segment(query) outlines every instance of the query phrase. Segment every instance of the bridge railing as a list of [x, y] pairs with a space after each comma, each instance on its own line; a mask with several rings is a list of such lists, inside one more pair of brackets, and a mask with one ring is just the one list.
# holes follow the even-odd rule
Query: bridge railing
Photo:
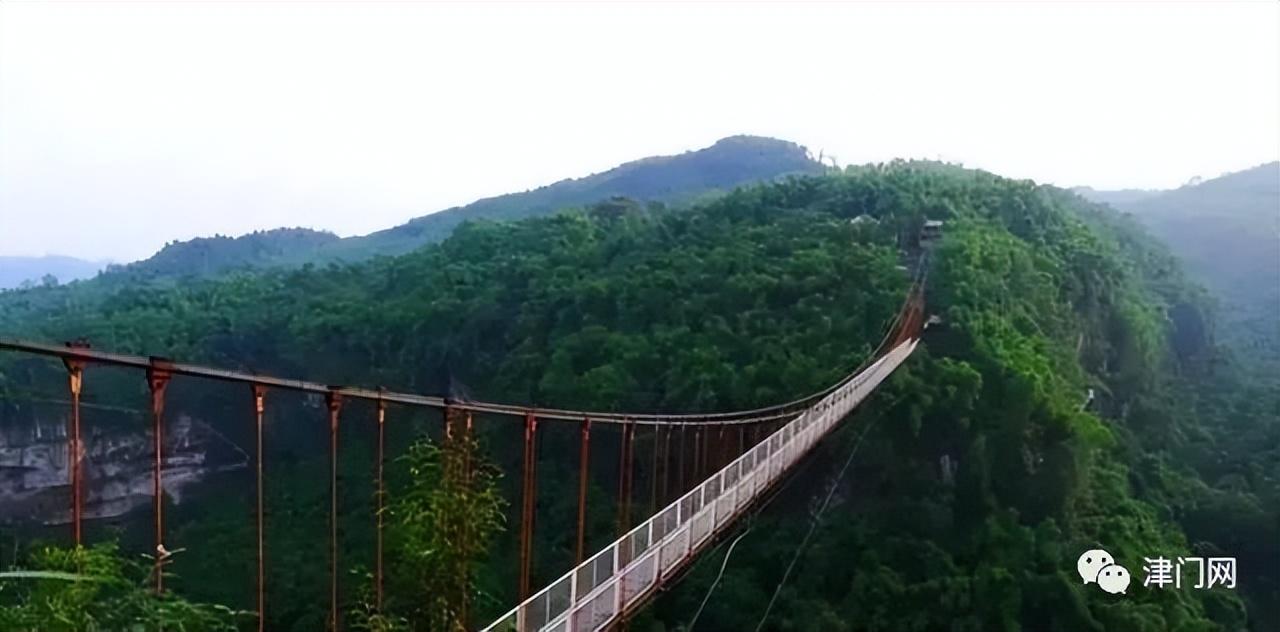
[[886, 378], [912, 353], [918, 342], [907, 339], [725, 467], [656, 514], [488, 626], [481, 632], [594, 632], [605, 628], [621, 615], [639, 606], [640, 602], [751, 507], [824, 436]]

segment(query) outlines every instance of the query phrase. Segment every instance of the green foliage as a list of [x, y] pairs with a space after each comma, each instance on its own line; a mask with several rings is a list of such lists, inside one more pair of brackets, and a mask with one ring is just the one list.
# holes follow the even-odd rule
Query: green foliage
[[41, 547], [32, 552], [24, 565], [27, 570], [0, 574], [0, 629], [13, 631], [72, 632], [92, 632], [102, 630], [119, 630], [123, 631], [165, 629], [192, 632], [235, 632], [237, 618], [244, 617], [226, 607], [189, 602], [169, 592], [157, 596], [152, 589], [152, 565], [127, 558], [111, 542], [86, 548]]
[[[773, 630], [1218, 630], [1261, 629], [1278, 615], [1280, 438], [1275, 385], [1245, 384], [1213, 344], [1213, 314], [1202, 292], [1186, 283], [1171, 256], [1121, 216], [1060, 190], [933, 163], [896, 163], [736, 190], [680, 212], [615, 199], [582, 211], [514, 223], [465, 223], [441, 244], [358, 264], [239, 275], [163, 289], [138, 285], [99, 295], [68, 286], [5, 294], [0, 301], [0, 330], [42, 339], [89, 338], [98, 346], [296, 375], [330, 383], [378, 384], [421, 392], [467, 391], [486, 399], [581, 408], [683, 411], [747, 408], [792, 399], [830, 384], [869, 354], [901, 300], [907, 281], [900, 252], [925, 218], [946, 220], [945, 235], [930, 259], [928, 307], [942, 322], [930, 327], [916, 356], [883, 387], [886, 419], [868, 435], [851, 476], [767, 624]], [[457, 591], [434, 583], [459, 568], [440, 556], [462, 527], [442, 518], [448, 498], [432, 447], [410, 451], [417, 472], [403, 506], [393, 492], [391, 545], [410, 568], [390, 569], [387, 615], [363, 619], [365, 627], [431, 626], [432, 599]], [[753, 629], [808, 519], [802, 499], [785, 495], [737, 551], [699, 629]], [[1071, 571], [1081, 550], [1105, 546], [1140, 579], [1141, 557], [1215, 551], [1242, 559], [1239, 591], [1154, 591], [1135, 586], [1125, 598], [1080, 586]], [[574, 437], [547, 427], [542, 444], [535, 584], [563, 574], [572, 559], [572, 518]], [[274, 507], [276, 561], [305, 568], [307, 529], [323, 487], [299, 447]], [[469, 582], [478, 621], [514, 605], [514, 546], [501, 537], [490, 548], [462, 552], [477, 571]], [[697, 607], [716, 569], [701, 564], [637, 623], [677, 629]], [[273, 598], [277, 629], [314, 629], [315, 590], [291, 585]], [[607, 479], [591, 489], [588, 542], [608, 541], [613, 508]], [[0, 368], [0, 387], [15, 396], [40, 390], [39, 369], [13, 363]], [[813, 489], [838, 459], [824, 447], [792, 490]], [[482, 424], [498, 467], [517, 467], [517, 449]], [[230, 533], [236, 520], [195, 515], [190, 532]], [[307, 443], [300, 424], [283, 424], [271, 444]], [[142, 396], [137, 385], [94, 376], [115, 396]], [[593, 447], [593, 463], [616, 464], [616, 441]], [[368, 541], [368, 519], [343, 532], [352, 547]], [[219, 410], [197, 403], [184, 412], [209, 419]], [[455, 570], [429, 577], [415, 573], [433, 563]], [[516, 486], [491, 480], [498, 493], [513, 498]]]
[[301, 257], [314, 256], [325, 248], [338, 242], [340, 238], [331, 233], [299, 228], [258, 231], [238, 237], [216, 236], [169, 243], [150, 258], [131, 264], [109, 267], [107, 283], [119, 283], [121, 277], [134, 284], [152, 281], [174, 281], [182, 278], [215, 276], [230, 271], [270, 265], [286, 257]]
[[1185, 264], [1189, 275], [1212, 290], [1222, 308], [1217, 331], [1245, 362], [1270, 376], [1280, 369], [1280, 318], [1275, 307], [1280, 304], [1279, 262], [1280, 252], [1280, 221], [1275, 210], [1280, 204], [1280, 163], [1274, 162], [1173, 190], [1157, 192], [1135, 199], [1099, 198], [1131, 214], [1156, 236], [1164, 240]]
[[476, 569], [484, 560], [495, 536], [504, 529], [504, 502], [496, 486], [501, 471], [481, 456], [476, 439], [461, 433], [438, 446], [427, 437], [418, 438], [397, 461], [405, 469], [406, 485], [391, 492], [392, 503], [385, 508], [388, 524], [386, 589], [389, 597], [382, 612], [376, 610], [376, 602], [366, 601], [356, 613], [354, 627], [374, 631], [411, 630], [419, 632], [458, 632], [469, 629], [465, 618], [477, 592]]

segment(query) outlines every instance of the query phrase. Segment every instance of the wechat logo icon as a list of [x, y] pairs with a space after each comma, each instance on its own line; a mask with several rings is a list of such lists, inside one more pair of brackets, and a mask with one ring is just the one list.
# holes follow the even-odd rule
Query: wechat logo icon
[[1129, 571], [1124, 567], [1116, 564], [1113, 557], [1107, 551], [1100, 549], [1093, 549], [1085, 552], [1078, 558], [1077, 565], [1078, 572], [1084, 584], [1095, 583], [1104, 591], [1111, 594], [1125, 594], [1131, 580]]

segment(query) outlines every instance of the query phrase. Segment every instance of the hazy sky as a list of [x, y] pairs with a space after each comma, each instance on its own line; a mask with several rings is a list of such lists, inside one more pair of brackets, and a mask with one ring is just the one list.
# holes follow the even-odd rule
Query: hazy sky
[[1211, 176], [1272, 160], [1280, 153], [1280, 4], [1096, 3], [1014, 4], [594, 4], [228, 3], [30, 4], [0, 1], [0, 255], [66, 254], [123, 261], [147, 256], [168, 240], [299, 225], [359, 235], [457, 204], [605, 169], [626, 160], [705, 146], [726, 135], [748, 133], [788, 138], [852, 164], [908, 157], [942, 158], [1036, 181], [1104, 188], [1177, 186], [1194, 175]]

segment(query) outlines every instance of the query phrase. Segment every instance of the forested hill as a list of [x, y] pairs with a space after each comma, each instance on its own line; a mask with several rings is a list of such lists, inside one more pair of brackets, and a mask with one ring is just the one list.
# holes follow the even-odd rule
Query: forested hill
[[529, 191], [488, 198], [414, 219], [403, 225], [361, 237], [348, 238], [326, 250], [325, 256], [333, 259], [356, 260], [375, 255], [396, 255], [444, 239], [463, 221], [483, 219], [511, 220], [544, 215], [569, 207], [585, 205], [615, 197], [625, 197], [642, 202], [685, 203], [701, 196], [725, 192], [739, 186], [786, 176], [818, 173], [824, 169], [803, 147], [791, 142], [758, 136], [732, 136], [720, 140], [709, 147], [672, 156], [651, 157], [629, 162], [604, 172], [576, 179], [568, 179]]
[[302, 228], [259, 231], [238, 237], [218, 236], [171, 242], [150, 258], [122, 266], [112, 266], [107, 272], [122, 281], [135, 282], [154, 280], [175, 280], [190, 277], [208, 277], [231, 271], [277, 265], [284, 259], [303, 259], [317, 257], [324, 248], [341, 240], [335, 234]]
[[1219, 335], [1245, 355], [1263, 361], [1262, 366], [1273, 372], [1280, 369], [1280, 163], [1274, 162], [1177, 189], [1137, 196], [1114, 194], [1131, 192], [1084, 192], [1088, 196], [1107, 202], [1119, 209], [1133, 214], [1181, 258], [1193, 278], [1207, 286], [1220, 300]]
[[[866, 358], [909, 284], [898, 241], [928, 217], [947, 221], [929, 268], [928, 309], [942, 320], [925, 333], [922, 347], [841, 432], [823, 445], [741, 541], [697, 627], [708, 630], [754, 630], [810, 521], [811, 500], [859, 442], [852, 469], [774, 608], [766, 630], [807, 631], [1259, 631], [1280, 618], [1279, 438], [1276, 384], [1246, 386], [1215, 356], [1211, 311], [1168, 253], [1124, 216], [1059, 189], [933, 163], [896, 163], [743, 188], [679, 211], [616, 203], [518, 222], [468, 222], [441, 243], [403, 255], [350, 264], [236, 275], [167, 288], [139, 287], [90, 298], [64, 286], [13, 293], [0, 302], [0, 333], [53, 341], [84, 336], [98, 347], [300, 375], [317, 381], [441, 392], [454, 381], [487, 399], [587, 408], [711, 411], [785, 401], [826, 386]], [[317, 411], [275, 404], [271, 429], [270, 547], [273, 564], [290, 565], [269, 588], [269, 630], [309, 630], [324, 627], [325, 561], [314, 544], [324, 539], [324, 431]], [[244, 607], [251, 556], [248, 484], [187, 503], [172, 524], [177, 589], [189, 597]], [[535, 582], [542, 584], [568, 569], [572, 557], [575, 433], [548, 423], [541, 453]], [[1241, 568], [1236, 590], [1142, 587], [1143, 557], [1237, 556]], [[720, 567], [712, 554], [630, 625], [635, 631], [677, 630], [688, 624]], [[61, 366], [0, 357], [0, 413], [17, 418], [28, 398], [57, 396], [67, 380]], [[476, 617], [493, 616], [515, 603], [515, 537], [505, 534], [484, 570]], [[1125, 596], [1080, 583], [1075, 560], [1092, 548], [1105, 548], [1135, 576]], [[225, 392], [171, 401], [171, 414], [228, 420], [222, 431], [234, 440], [249, 431]], [[367, 490], [347, 494], [342, 550], [368, 552], [371, 541]], [[614, 532], [614, 479], [601, 475], [591, 491], [590, 543], [608, 542]], [[145, 399], [144, 386], [98, 371], [91, 397]], [[392, 566], [387, 608], [409, 618], [420, 599]], [[519, 445], [495, 431], [487, 437], [494, 460], [518, 472]], [[345, 472], [372, 472], [355, 430], [344, 438]], [[617, 463], [615, 441], [593, 448], [593, 463]], [[357, 602], [359, 582], [351, 581], [346, 598]], [[502, 490], [515, 500], [516, 476]]]

